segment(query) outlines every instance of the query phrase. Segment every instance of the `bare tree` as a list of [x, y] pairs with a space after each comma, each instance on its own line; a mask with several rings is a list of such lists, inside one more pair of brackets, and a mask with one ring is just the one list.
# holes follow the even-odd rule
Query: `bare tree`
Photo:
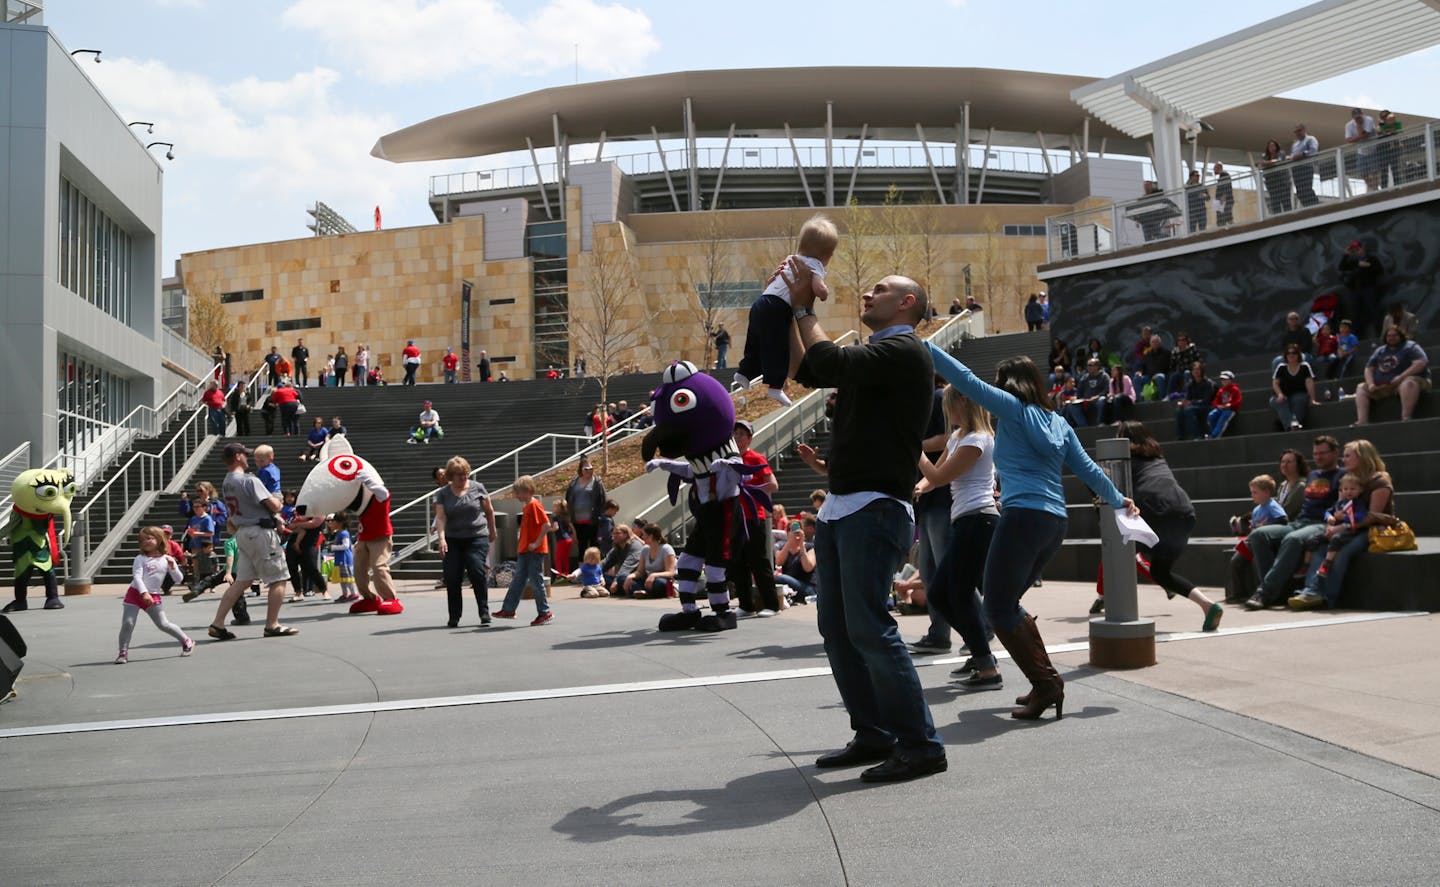
[[[571, 294], [571, 332], [580, 348], [587, 356], [587, 370], [600, 381], [600, 409], [608, 403], [608, 383], [619, 372], [623, 355], [633, 351], [648, 320], [642, 305], [635, 297], [639, 288], [636, 262], [625, 225], [616, 223], [595, 228], [591, 253], [581, 255], [585, 265], [579, 276], [584, 288]], [[602, 434], [600, 474], [604, 476], [609, 464], [608, 434]]]
[[703, 367], [710, 367], [714, 333], [720, 312], [726, 309], [725, 285], [734, 282], [734, 250], [724, 219], [714, 209], [705, 214], [698, 244], [698, 264], [687, 264], [687, 277], [697, 296], [697, 313], [703, 329]]
[[916, 277], [911, 268], [916, 252], [913, 234], [914, 228], [914, 209], [904, 204], [902, 194], [896, 185], [891, 183], [882, 206], [872, 211], [875, 225], [875, 240], [881, 268], [884, 273]]
[[833, 277], [841, 290], [854, 300], [857, 326], [862, 312], [861, 296], [873, 282], [881, 260], [877, 246], [877, 226], [869, 208], [863, 208], [852, 198], [849, 204], [844, 232], [831, 264]]
[[998, 314], [998, 305], [992, 304], [1005, 290], [1005, 271], [999, 224], [993, 216], [986, 216], [983, 223], [984, 240], [972, 263], [976, 275], [978, 279], [975, 283], [981, 290], [983, 297], [982, 305], [988, 305]]
[[218, 293], [189, 293], [188, 298], [188, 337], [190, 342], [207, 353], [217, 346], [228, 352], [234, 336], [233, 322], [219, 301]]
[[912, 207], [910, 213], [911, 227], [914, 232], [914, 263], [915, 277], [929, 294], [931, 306], [937, 311], [941, 311], [939, 304], [939, 273], [950, 245], [940, 235], [940, 210], [927, 198], [919, 205]]

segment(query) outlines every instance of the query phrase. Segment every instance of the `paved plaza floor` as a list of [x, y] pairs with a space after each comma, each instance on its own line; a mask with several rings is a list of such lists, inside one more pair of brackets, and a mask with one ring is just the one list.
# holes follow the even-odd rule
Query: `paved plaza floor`
[[[1156, 668], [1103, 673], [1084, 664], [1089, 592], [1083, 585], [1053, 582], [1026, 595], [1068, 683], [1065, 719], [1022, 724], [1006, 717], [1023, 678], [1004, 660], [1005, 690], [967, 695], [948, 680], [957, 656], [916, 657], [938, 729], [948, 746], [949, 772], [907, 784], [866, 786], [855, 770], [817, 771], [813, 759], [851, 737], [808, 607], [715, 635], [659, 635], [654, 623], [673, 603], [577, 599], [573, 588], [558, 588], [554, 623], [532, 629], [533, 603], [524, 602], [519, 619], [480, 629], [472, 600], [461, 628], [445, 629], [444, 595], [417, 583], [401, 590], [407, 609], [400, 617], [349, 616], [336, 603], [287, 604], [284, 621], [303, 630], [296, 638], [261, 639], [258, 623], [227, 644], [201, 639], [216, 602], [167, 600], [169, 615], [200, 641], [190, 659], [142, 618], [126, 666], [112, 665], [122, 589], [111, 588], [15, 619], [31, 648], [17, 699], [0, 707], [0, 884], [658, 884], [1432, 884], [1440, 867], [1440, 656], [1434, 643], [1437, 615], [1227, 611], [1219, 636], [1199, 636], [1200, 610], [1142, 587], [1141, 610], [1162, 632]], [[923, 633], [923, 617], [901, 618], [908, 639]]]

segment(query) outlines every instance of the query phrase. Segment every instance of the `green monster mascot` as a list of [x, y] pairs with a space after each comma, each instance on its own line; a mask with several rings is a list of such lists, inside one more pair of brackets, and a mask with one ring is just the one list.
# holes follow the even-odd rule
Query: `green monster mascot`
[[63, 537], [68, 542], [71, 530], [70, 503], [76, 491], [73, 474], [69, 470], [33, 469], [21, 473], [12, 484], [12, 511], [8, 527], [8, 533], [14, 555], [14, 601], [6, 605], [1, 612], [9, 613], [28, 609], [26, 598], [29, 581], [33, 572], [44, 576], [46, 591], [45, 609], [59, 609], [64, 607], [58, 592], [55, 565], [61, 554], [55, 527], [55, 516], [64, 516]]

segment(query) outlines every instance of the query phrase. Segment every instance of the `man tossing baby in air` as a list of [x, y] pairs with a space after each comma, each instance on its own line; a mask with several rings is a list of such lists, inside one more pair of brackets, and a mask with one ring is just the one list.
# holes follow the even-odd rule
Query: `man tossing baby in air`
[[[791, 402], [782, 389], [790, 368], [790, 343], [793, 318], [788, 287], [782, 276], [790, 274], [787, 270], [776, 276], [750, 308], [744, 352], [734, 379], [741, 387], [747, 387], [753, 379], [763, 376], [768, 388], [767, 395], [788, 407]], [[823, 301], [828, 298], [828, 289], [824, 281], [825, 267], [832, 258], [838, 243], [838, 230], [832, 220], [817, 214], [805, 223], [800, 231], [797, 259], [813, 270], [812, 287], [817, 299]]]

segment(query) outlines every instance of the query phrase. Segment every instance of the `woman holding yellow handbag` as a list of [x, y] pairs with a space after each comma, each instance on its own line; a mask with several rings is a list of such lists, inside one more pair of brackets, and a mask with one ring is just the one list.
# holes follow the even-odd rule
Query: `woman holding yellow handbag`
[[1389, 527], [1397, 522], [1395, 516], [1393, 483], [1385, 468], [1385, 464], [1372, 442], [1361, 439], [1346, 443], [1342, 451], [1341, 463], [1346, 473], [1362, 478], [1363, 488], [1360, 499], [1367, 504], [1368, 514], [1354, 526], [1358, 531], [1350, 542], [1339, 551], [1323, 576], [1318, 569], [1323, 560], [1316, 556], [1309, 570], [1304, 590], [1288, 599], [1291, 609], [1305, 609], [1323, 606], [1337, 608], [1346, 573], [1354, 557], [1368, 550], [1370, 545], [1370, 527]]

